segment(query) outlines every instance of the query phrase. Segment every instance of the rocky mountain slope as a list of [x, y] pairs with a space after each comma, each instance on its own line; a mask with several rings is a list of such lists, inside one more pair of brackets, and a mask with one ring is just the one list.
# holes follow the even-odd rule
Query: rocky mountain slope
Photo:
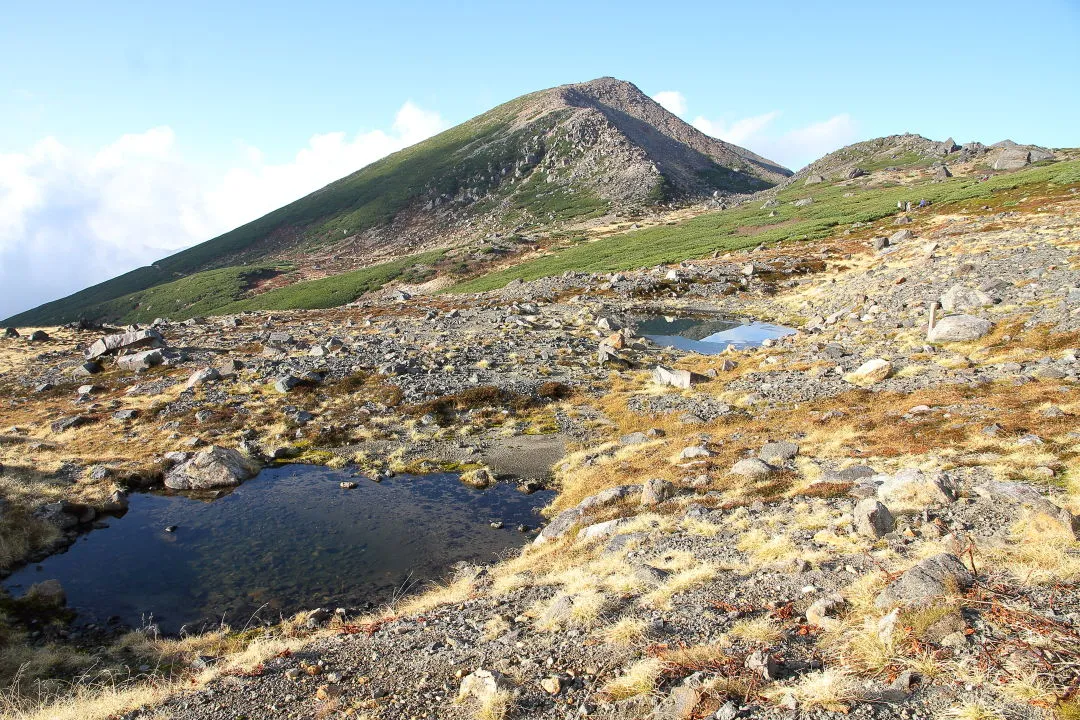
[[[609, 77], [558, 87], [520, 97], [416, 145], [389, 156], [251, 223], [153, 264], [7, 319], [6, 324], [60, 323], [78, 319], [120, 319], [155, 302], [147, 290], [183, 279], [186, 289], [157, 303], [153, 311], [166, 318], [204, 298], [191, 285], [231, 286], [231, 301], [262, 290], [270, 277], [274, 286], [335, 275], [435, 249], [452, 247], [499, 233], [520, 233], [605, 214], [765, 189], [789, 176], [790, 171], [747, 150], [707, 136], [668, 112], [633, 85]], [[219, 274], [211, 279], [198, 274], [216, 268]]]
[[955, 173], [963, 174], [1020, 169], [1029, 164], [1053, 158], [1055, 154], [1049, 149], [1033, 145], [1021, 145], [1007, 140], [988, 146], [976, 141], [960, 145], [951, 138], [941, 141], [936, 141], [911, 133], [871, 139], [850, 145], [828, 154], [800, 170], [781, 185], [800, 183], [812, 184], [827, 179], [851, 179], [864, 176], [875, 171], [893, 169], [927, 168], [933, 171], [938, 179], [946, 179]]

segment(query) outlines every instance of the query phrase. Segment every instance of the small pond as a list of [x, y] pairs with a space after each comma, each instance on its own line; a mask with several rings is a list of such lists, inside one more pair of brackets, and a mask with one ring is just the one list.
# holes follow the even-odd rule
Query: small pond
[[[224, 620], [243, 627], [252, 616], [271, 621], [303, 609], [385, 603], [405, 586], [445, 578], [456, 561], [491, 561], [534, 537], [517, 531], [519, 523], [534, 528], [542, 521], [536, 512], [551, 500], [553, 493], [544, 491], [526, 495], [505, 482], [482, 491], [463, 486], [455, 475], [398, 476], [379, 483], [318, 466], [292, 465], [269, 469], [217, 500], [205, 501], [182, 495], [135, 494], [124, 517], [108, 519], [109, 527], [84, 534], [68, 550], [16, 572], [3, 582], [14, 595], [22, 595], [31, 584], [52, 578], [60, 581], [81, 622], [103, 622], [114, 616], [133, 627], [153, 620], [166, 634]], [[360, 486], [351, 490], [339, 488], [341, 480], [355, 480]], [[505, 523], [500, 530], [489, 526], [495, 520]]]
[[778, 325], [739, 318], [711, 316], [675, 316], [651, 315], [635, 318], [637, 333], [659, 345], [702, 354], [717, 354], [722, 352], [730, 345], [740, 348], [760, 345], [764, 340], [777, 338], [796, 333], [793, 329]]

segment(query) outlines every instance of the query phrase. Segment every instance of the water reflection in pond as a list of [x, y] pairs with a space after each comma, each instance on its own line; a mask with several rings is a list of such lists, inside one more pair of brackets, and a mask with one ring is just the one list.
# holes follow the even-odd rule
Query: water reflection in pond
[[[550, 491], [527, 495], [504, 483], [480, 492], [462, 485], [454, 475], [402, 476], [376, 483], [357, 477], [358, 489], [339, 488], [349, 474], [314, 466], [294, 465], [267, 470], [223, 498], [208, 502], [180, 495], [134, 494], [126, 516], [109, 520], [110, 527], [83, 535], [69, 550], [16, 572], [3, 583], [17, 596], [36, 581], [59, 579], [82, 621], [102, 621], [113, 615], [134, 626], [151, 618], [166, 632], [175, 632], [185, 624], [216, 623], [223, 619], [242, 626], [253, 613], [270, 620], [307, 608], [387, 602], [404, 583], [442, 578], [457, 560], [489, 561], [532, 538], [516, 530], [520, 523], [534, 528], [541, 521], [535, 511], [551, 500]], [[496, 531], [489, 524], [497, 519], [505, 525]]]
[[778, 325], [736, 318], [709, 316], [672, 316], [655, 315], [637, 318], [635, 322], [637, 333], [660, 345], [703, 354], [717, 354], [722, 352], [730, 345], [740, 348], [760, 345], [765, 339], [773, 339], [796, 333], [793, 329]]

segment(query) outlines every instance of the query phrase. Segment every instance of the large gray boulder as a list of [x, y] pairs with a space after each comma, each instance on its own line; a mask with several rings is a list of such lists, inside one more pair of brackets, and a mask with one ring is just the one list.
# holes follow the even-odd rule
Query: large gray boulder
[[583, 512], [622, 501], [628, 499], [641, 492], [642, 488], [641, 484], [627, 484], [606, 489], [582, 499], [576, 507]]
[[654, 370], [652, 376], [653, 383], [660, 385], [667, 385], [683, 389], [689, 389], [692, 384], [704, 381], [705, 377], [686, 370], [673, 369], [657, 366]]
[[932, 342], [960, 342], [976, 340], [988, 334], [994, 325], [989, 320], [969, 315], [953, 315], [941, 319], [928, 334], [928, 340]]
[[759, 458], [766, 463], [774, 465], [782, 465], [786, 462], [795, 458], [798, 454], [800, 449], [798, 444], [786, 441], [766, 443], [757, 454]]
[[885, 503], [897, 506], [925, 506], [933, 504], [949, 504], [959, 497], [960, 489], [955, 481], [947, 475], [939, 471], [923, 471], [916, 468], [905, 468], [892, 475], [875, 475], [869, 479], [868, 485], [876, 487], [876, 497]]
[[1022, 168], [1029, 164], [1030, 160], [1030, 154], [1028, 149], [1021, 147], [1013, 147], [1004, 149], [993, 165], [993, 170], [1014, 170]]
[[941, 598], [970, 588], [974, 581], [973, 575], [959, 558], [949, 553], [941, 553], [920, 562], [886, 587], [875, 602], [877, 607], [885, 609], [898, 605], [920, 607], [932, 606]]
[[105, 336], [96, 341], [86, 352], [86, 358], [93, 359], [105, 355], [140, 348], [159, 348], [165, 346], [164, 338], [158, 330], [150, 329], [116, 334]]
[[1066, 509], [1056, 505], [1040, 493], [1038, 489], [1026, 483], [1012, 482], [989, 481], [974, 487], [975, 494], [992, 501], [997, 505], [1014, 508], [1018, 511], [1025, 509], [1047, 516], [1056, 520], [1075, 535], [1080, 534], [1080, 520]]
[[984, 307], [994, 304], [994, 300], [986, 293], [978, 289], [970, 288], [957, 284], [952, 287], [941, 296], [940, 301], [943, 310], [951, 312]]
[[201, 451], [169, 472], [164, 483], [168, 488], [180, 490], [198, 490], [236, 486], [257, 474], [260, 470], [256, 463], [236, 450], [217, 446], [211, 446]]
[[544, 527], [534, 540], [534, 545], [540, 545], [557, 540], [567, 534], [583, 517], [583, 512], [579, 507], [574, 507], [563, 511], [556, 516], [549, 524]]
[[151, 349], [122, 356], [116, 359], [117, 365], [122, 368], [129, 370], [145, 370], [162, 364], [164, 360], [164, 355], [160, 349]]
[[771, 466], [767, 463], [757, 458], [751, 458], [738, 461], [730, 470], [730, 474], [736, 475], [752, 479], [760, 479], [769, 476], [775, 472], [775, 468]]

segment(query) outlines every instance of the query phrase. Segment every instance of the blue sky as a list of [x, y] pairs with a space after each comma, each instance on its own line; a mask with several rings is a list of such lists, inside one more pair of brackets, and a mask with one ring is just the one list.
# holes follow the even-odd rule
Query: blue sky
[[1080, 4], [1075, 0], [880, 3], [850, 2], [663, 3], [503, 2], [415, 3], [116, 3], [6, 3], [0, 38], [0, 317], [147, 262], [244, 222], [384, 154], [528, 91], [608, 74], [631, 81], [699, 127], [796, 168], [840, 144], [910, 130], [938, 139], [997, 141], [1006, 137], [1051, 146], [1080, 145]]

